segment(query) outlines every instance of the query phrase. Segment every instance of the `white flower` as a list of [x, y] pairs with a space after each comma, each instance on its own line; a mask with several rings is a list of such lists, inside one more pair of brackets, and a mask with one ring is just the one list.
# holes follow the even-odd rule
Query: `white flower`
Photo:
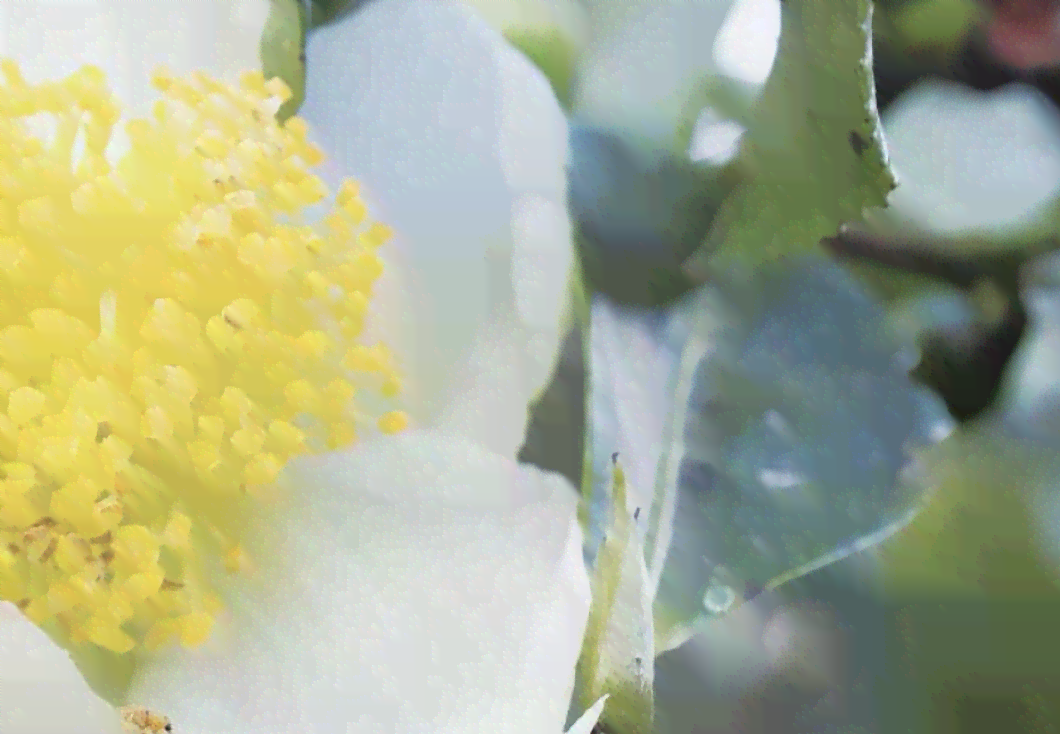
[[1012, 84], [987, 92], [969, 89], [952, 82], [927, 80], [909, 90], [888, 110], [884, 123], [890, 155], [900, 183], [889, 201], [895, 215], [931, 233], [954, 236], [974, 234], [987, 246], [1019, 245], [1038, 231], [1050, 227], [1060, 171], [1060, 114], [1040, 93], [1023, 84]]
[[[564, 723], [589, 602], [574, 491], [564, 479], [514, 462], [526, 426], [526, 404], [548, 379], [558, 346], [571, 260], [569, 223], [565, 213], [565, 121], [547, 84], [529, 64], [463, 7], [444, 3], [380, 1], [319, 32], [310, 42], [306, 116], [313, 136], [332, 157], [330, 173], [357, 177], [375, 217], [391, 225], [397, 235], [380, 253], [387, 264], [368, 330], [388, 342], [406, 379], [411, 430], [397, 437], [368, 436], [349, 450], [293, 461], [278, 486], [289, 491], [253, 519], [248, 548], [255, 572], [221, 590], [228, 605], [203, 648], [139, 657], [134, 683], [122, 701], [163, 711], [182, 732], [390, 731], [559, 733]], [[103, 1], [83, 4], [6, 3], [2, 53], [16, 58], [31, 81], [70, 72], [90, 61], [112, 75], [118, 97], [137, 113], [145, 111], [149, 73], [160, 62], [179, 73], [200, 67], [230, 80], [240, 68], [255, 67], [267, 2], [153, 4]], [[34, 732], [67, 732], [69, 712], [83, 712], [80, 732], [112, 731], [109, 711], [76, 679], [65, 656], [19, 619], [4, 624], [1, 671], [17, 670], [19, 655], [55, 660], [22, 687], [0, 686], [0, 716], [39, 715]], [[66, 703], [50, 699], [70, 679]], [[590, 728], [599, 708], [578, 726]]]

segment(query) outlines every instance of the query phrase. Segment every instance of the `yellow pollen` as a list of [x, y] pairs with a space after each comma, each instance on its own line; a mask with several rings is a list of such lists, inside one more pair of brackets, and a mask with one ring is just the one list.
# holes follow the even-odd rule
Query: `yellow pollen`
[[[93, 645], [118, 653], [170, 644], [197, 645], [206, 639], [221, 605], [206, 580], [206, 561], [237, 574], [254, 568], [238, 537], [247, 510], [293, 455], [346, 445], [357, 436], [353, 399], [362, 388], [394, 398], [402, 384], [384, 344], [358, 344], [364, 315], [383, 265], [376, 250], [390, 238], [390, 228], [370, 221], [356, 182], [342, 183], [329, 214], [310, 223], [306, 210], [329, 196], [323, 182], [308, 170], [324, 158], [298, 117], [278, 126], [272, 112], [291, 92], [278, 80], [247, 72], [235, 88], [197, 72], [182, 80], [157, 70], [152, 83], [163, 94], [149, 118], [125, 123], [131, 149], [117, 161], [106, 154], [120, 115], [99, 68], [85, 67], [63, 81], [30, 85], [12, 60], [0, 62], [0, 595], [69, 646]], [[43, 114], [55, 119], [51, 139], [36, 138], [23, 118]], [[374, 429], [388, 434], [404, 429], [408, 418], [396, 410], [378, 417]]]
[[403, 412], [397, 411], [387, 413], [380, 417], [378, 421], [379, 427], [384, 433], [391, 434], [397, 433], [403, 430], [407, 427], [407, 417]]

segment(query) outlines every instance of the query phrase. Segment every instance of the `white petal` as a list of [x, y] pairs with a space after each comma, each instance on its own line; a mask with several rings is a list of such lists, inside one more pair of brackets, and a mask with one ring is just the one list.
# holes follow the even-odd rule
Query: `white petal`
[[602, 713], [603, 709], [608, 697], [606, 695], [601, 697], [588, 710], [583, 713], [567, 732], [567, 734], [591, 734]]
[[9, 603], [0, 601], [0, 732], [15, 734], [120, 734], [121, 726], [117, 712], [94, 694], [84, 681], [67, 654]]
[[541, 375], [547, 376], [550, 371], [552, 351], [540, 341], [528, 340], [529, 334], [512, 310], [508, 310], [491, 319], [479, 329], [476, 340], [465, 361], [457, 366], [450, 388], [452, 397], [435, 424], [462, 435], [473, 436], [478, 444], [503, 456], [514, 457], [524, 440], [525, 422], [513, 418], [527, 415], [527, 403], [533, 395], [533, 385]]
[[196, 2], [144, 2], [140, 0], [71, 0], [63, 3], [46, 0], [13, 0], [0, 4], [0, 56], [11, 56], [21, 64], [28, 81], [62, 77], [89, 62], [103, 68], [115, 92], [138, 114], [145, 114], [157, 93], [150, 87], [150, 75], [155, 65], [166, 64], [179, 74], [202, 69], [234, 80], [240, 71], [260, 68], [258, 46], [270, 0], [200, 0]]
[[[86, 64], [96, 65], [106, 73], [108, 86], [122, 105], [125, 119], [147, 116], [160, 94], [149, 84], [152, 71], [161, 64], [179, 75], [200, 69], [232, 83], [244, 69], [261, 69], [258, 47], [270, 0], [200, 0], [196, 2], [144, 2], [140, 0], [16, 0], [0, 3], [0, 57], [13, 57], [29, 83], [63, 78]], [[116, 129], [108, 153], [117, 158], [129, 148], [123, 128]], [[32, 123], [37, 133], [46, 139], [53, 133], [50, 121], [37, 117]]]
[[575, 95], [575, 111], [591, 123], [628, 129], [638, 137], [664, 149], [679, 151], [685, 142], [674, 137], [686, 106], [701, 82], [718, 72], [713, 55], [714, 39], [725, 20], [731, 4], [730, 0], [631, 0], [624, 2], [609, 0], [590, 0], [591, 40], [581, 63], [578, 88]]
[[[527, 417], [526, 406], [546, 384], [554, 368], [566, 313], [568, 280], [560, 276], [557, 267], [569, 268], [573, 253], [570, 247], [571, 227], [564, 206], [535, 194], [521, 197], [514, 202], [512, 218], [513, 250], [510, 263], [497, 263], [514, 288], [513, 303], [498, 309], [480, 329], [465, 362], [459, 365], [450, 384], [450, 398], [436, 425], [476, 438], [479, 444], [505, 456], [514, 456], [525, 439], [526, 420], [514, 420], [518, 416]], [[497, 416], [512, 416], [513, 420], [499, 420]]]
[[[339, 22], [316, 31], [308, 46], [307, 98], [302, 113], [334, 160], [333, 174], [341, 170], [361, 181], [378, 217], [395, 228], [398, 237], [380, 253], [388, 260], [369, 332], [392, 345], [408, 375], [408, 409], [418, 426], [438, 425], [443, 416], [469, 415], [457, 405], [473, 389], [492, 394], [498, 385], [513, 392], [500, 402], [483, 401], [478, 419], [450, 427], [513, 457], [526, 427], [526, 402], [546, 381], [559, 344], [558, 318], [571, 262], [569, 227], [562, 208], [565, 197], [566, 121], [547, 83], [537, 70], [472, 11], [461, 4], [378, 0]], [[539, 218], [550, 240], [512, 220], [527, 195], [536, 195], [553, 207]], [[500, 330], [504, 343], [489, 343]], [[523, 272], [531, 261], [532, 277]], [[528, 290], [531, 281], [544, 287]]]
[[732, 159], [739, 151], [740, 142], [745, 130], [740, 123], [724, 119], [712, 107], [701, 112], [696, 121], [689, 149], [689, 154], [693, 161], [703, 161], [720, 165]]
[[486, 452], [462, 438], [415, 431], [385, 441], [364, 443], [357, 450], [298, 461], [287, 474], [296, 492], [272, 520], [257, 526], [250, 549], [271, 572], [236, 589], [229, 649], [174, 654], [147, 667], [133, 686], [131, 699], [167, 712], [187, 733], [257, 734], [264, 731], [332, 732], [345, 726], [356, 732], [498, 732], [554, 734], [562, 729], [573, 682], [573, 671], [588, 611], [589, 593], [575, 513], [575, 492], [564, 479]]
[[497, 155], [509, 188], [515, 195], [535, 192], [564, 204], [566, 195], [567, 129], [566, 119], [546, 78], [521, 53], [502, 42], [495, 48], [498, 71], [499, 97]]
[[770, 72], [776, 53], [780, 29], [780, 0], [735, 0], [722, 27], [716, 35], [713, 50], [714, 58], [721, 71], [730, 76], [754, 84], [764, 83]]
[[994, 91], [982, 92], [938, 80], [922, 82], [904, 95], [888, 112], [884, 121], [890, 158], [899, 176], [899, 186], [889, 200], [894, 212], [934, 232], [955, 233], [977, 230], [983, 234], [1009, 232], [1033, 225], [1057, 194], [1057, 183], [1060, 179], [1060, 113], [1038, 92], [1023, 84], [1011, 84]]
[[516, 246], [513, 254], [512, 277], [515, 290], [516, 308], [520, 320], [526, 327], [539, 332], [551, 332], [554, 338], [559, 339], [558, 326], [564, 308], [567, 283], [557, 278], [555, 264], [560, 261], [570, 263], [572, 253], [569, 244], [571, 240], [571, 224], [564, 205], [556, 200], [537, 195], [520, 196], [514, 203], [512, 217], [513, 238]]

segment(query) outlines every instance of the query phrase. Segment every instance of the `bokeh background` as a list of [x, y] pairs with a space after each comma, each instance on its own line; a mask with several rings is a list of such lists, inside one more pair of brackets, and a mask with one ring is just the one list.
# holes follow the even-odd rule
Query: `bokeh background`
[[[1060, 170], [1060, 77], [1055, 68], [1022, 69], [999, 59], [987, 39], [994, 6], [965, 0], [888, 0], [877, 5], [874, 20], [874, 76], [888, 150], [900, 182], [886, 213], [827, 242], [839, 265], [762, 278], [728, 296], [740, 325], [728, 351], [701, 362], [687, 407], [675, 540], [665, 572], [674, 606], [702, 604], [702, 557], [731, 557], [738, 542], [718, 545], [741, 514], [770, 518], [754, 531], [790, 550], [793, 534], [837, 550], [831, 561], [774, 590], [762, 592], [763, 577], [746, 582], [729, 611], [701, 624], [656, 664], [657, 730], [673, 734], [740, 732], [1053, 732], [1060, 728], [1060, 605], [1048, 543], [1039, 542], [1058, 519], [1015, 488], [1033, 483], [1053, 496], [1057, 368], [1055, 258]], [[673, 395], [663, 386], [687, 347], [696, 287], [675, 271], [673, 287], [652, 304], [619, 267], [595, 270], [594, 334], [571, 333], [553, 383], [537, 410], [521, 457], [580, 480], [584, 440], [570, 426], [593, 425], [592, 459], [601, 482], [612, 447], [659, 453], [649, 426], [664, 424]], [[599, 130], [574, 130], [571, 199], [590, 261], [652, 263], [683, 238], [702, 237], [702, 224], [625, 221], [651, 249], [638, 251], [605, 224], [608, 200], [598, 169], [624, 166], [621, 155]], [[778, 0], [741, 0], [718, 11], [727, 14], [711, 51], [720, 74], [750, 98], [769, 75], [781, 22]], [[938, 497], [909, 529], [885, 540], [871, 532], [899, 519], [900, 495], [918, 469], [918, 448], [979, 425], [1004, 426], [1005, 442], [972, 440], [911, 484], [937, 490]], [[832, 506], [845, 508], [837, 522], [816, 526], [751, 497], [751, 481], [773, 486], [812, 486]], [[743, 127], [710, 107], [698, 119], [687, 159], [722, 168], [736, 156]], [[1035, 481], [1015, 470], [1009, 443], [1035, 445]], [[776, 422], [777, 414], [802, 416], [792, 440]], [[586, 345], [591, 356], [594, 390], [585, 398]], [[681, 177], [677, 172], [652, 179], [658, 191]], [[828, 395], [827, 409], [811, 397]], [[697, 206], [711, 208], [709, 191]]]

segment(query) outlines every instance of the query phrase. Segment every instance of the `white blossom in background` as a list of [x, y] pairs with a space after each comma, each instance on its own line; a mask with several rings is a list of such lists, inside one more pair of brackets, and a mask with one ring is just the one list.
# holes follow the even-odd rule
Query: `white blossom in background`
[[889, 201], [893, 215], [938, 234], [965, 234], [971, 232], [987, 237], [1009, 235], [1041, 224], [1058, 192], [1057, 182], [1060, 178], [1060, 114], [1037, 90], [1016, 82], [992, 91], [976, 91], [949, 81], [925, 80], [906, 92], [887, 112], [883, 120], [891, 160], [900, 182]]
[[721, 72], [733, 78], [753, 84], [761, 84], [765, 82], [772, 67], [780, 32], [780, 0], [735, 0], [723, 25], [716, 35], [713, 48], [714, 58]]
[[722, 119], [714, 110], [706, 109], [697, 119], [689, 149], [689, 154], [693, 161], [704, 161], [715, 164], [723, 164], [733, 158], [738, 152], [744, 129], [742, 125], [733, 121]]
[[[566, 122], [545, 79], [483, 22], [458, 4], [377, 0], [310, 39], [305, 118], [330, 159], [328, 176], [358, 178], [374, 218], [393, 226], [396, 238], [379, 252], [387, 267], [369, 318], [369, 332], [387, 340], [406, 379], [411, 430], [397, 437], [366, 437], [351, 449], [293, 462], [278, 484], [291, 492], [254, 518], [250, 537], [256, 572], [221, 589], [228, 606], [206, 646], [138, 658], [135, 678], [123, 701], [164, 712], [182, 733], [271, 731], [494, 732], [558, 734], [566, 717], [589, 601], [574, 490], [564, 479], [514, 462], [526, 426], [526, 404], [548, 380], [562, 330], [571, 262], [570, 227], [565, 211]], [[267, 2], [154, 4], [101, 0], [74, 5], [27, 1], [4, 4], [3, 54], [15, 57], [31, 78], [61, 75], [89, 62], [101, 65], [134, 113], [145, 108], [148, 73], [161, 62], [179, 73], [201, 68], [225, 78], [258, 65], [258, 44]], [[18, 671], [27, 657], [40, 662], [33, 677], [14, 677], [19, 686], [0, 686], [0, 724], [39, 714], [32, 732], [67, 732], [71, 712], [84, 714], [78, 732], [114, 733], [112, 713], [79, 682], [66, 656], [16, 614], [0, 619], [0, 671]], [[575, 728], [587, 732], [601, 709], [596, 705]]]
[[1030, 322], [1028, 332], [1019, 345], [1006, 369], [998, 405], [1000, 414], [1008, 425], [1019, 433], [1039, 437], [1048, 436], [1060, 429], [1060, 392], [1055, 377], [1060, 369], [1060, 304], [1057, 299], [1060, 288], [1060, 258], [1055, 254], [1043, 255], [1024, 269], [1021, 295], [1026, 305]]

